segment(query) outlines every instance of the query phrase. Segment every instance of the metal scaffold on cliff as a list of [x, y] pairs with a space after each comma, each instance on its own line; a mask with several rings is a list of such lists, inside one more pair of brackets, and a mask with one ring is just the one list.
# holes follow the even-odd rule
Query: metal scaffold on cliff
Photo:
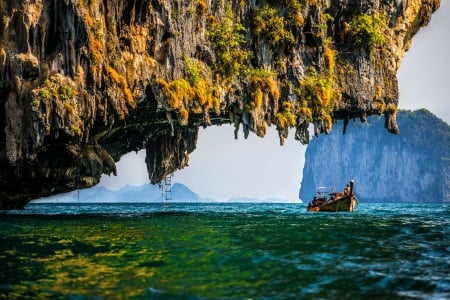
[[167, 203], [167, 202], [172, 200], [172, 193], [171, 189], [172, 187], [171, 182], [173, 175], [174, 174], [169, 174], [171, 175], [167, 175], [164, 179], [159, 185], [161, 192], [161, 198], [163, 203]]

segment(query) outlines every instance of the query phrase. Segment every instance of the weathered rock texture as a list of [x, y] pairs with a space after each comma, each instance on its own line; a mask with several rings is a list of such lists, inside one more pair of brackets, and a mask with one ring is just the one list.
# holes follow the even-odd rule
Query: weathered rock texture
[[356, 124], [350, 128], [344, 136], [337, 130], [344, 128], [342, 123], [335, 126], [334, 130], [329, 136], [313, 139], [307, 148], [300, 194], [301, 199], [308, 201], [313, 198], [317, 186], [330, 185], [342, 190], [350, 179], [355, 179], [355, 191], [360, 201], [369, 202], [450, 202], [450, 126], [423, 108], [415, 112], [403, 111], [398, 112], [398, 122], [402, 130], [398, 136], [388, 135], [380, 126], [384, 121], [379, 117], [371, 116], [366, 124]]
[[157, 183], [167, 174], [186, 166], [189, 153], [194, 150], [198, 127], [228, 122], [243, 126], [245, 136], [251, 131], [263, 137], [268, 125], [275, 124], [282, 144], [290, 127], [297, 127], [296, 138], [305, 143], [309, 140], [307, 128], [309, 123], [314, 123], [316, 134], [330, 131], [333, 120], [360, 117], [362, 121], [370, 114], [385, 114], [387, 129], [394, 133], [398, 131], [395, 117], [398, 95], [396, 75], [403, 54], [410, 46], [412, 36], [429, 21], [434, 10], [439, 7], [439, 0], [337, 1], [287, 0], [283, 1], [141, 0], [136, 1], [48, 0], [0, 0], [0, 210], [21, 207], [33, 198], [95, 185], [102, 174], [115, 172], [115, 162], [126, 152], [146, 148], [150, 182]]

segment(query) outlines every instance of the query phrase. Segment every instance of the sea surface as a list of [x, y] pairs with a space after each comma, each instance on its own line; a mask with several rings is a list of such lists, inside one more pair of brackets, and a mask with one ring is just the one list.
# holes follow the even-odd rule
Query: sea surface
[[306, 204], [233, 204], [221, 203], [185, 204], [179, 203], [159, 204], [29, 204], [25, 210], [0, 212], [0, 299], [342, 299], [450, 299], [450, 204], [359, 204], [354, 213], [306, 213]]

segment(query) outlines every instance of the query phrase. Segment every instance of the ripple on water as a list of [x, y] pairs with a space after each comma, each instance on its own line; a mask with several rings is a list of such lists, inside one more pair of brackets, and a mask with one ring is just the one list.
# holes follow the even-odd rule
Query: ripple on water
[[0, 295], [8, 295], [12, 298], [33, 299], [48, 293], [56, 298], [69, 298], [75, 295], [81, 298], [111, 298], [115, 292], [118, 298], [157, 299], [353, 299], [450, 299], [450, 240], [447, 235], [450, 230], [448, 206], [369, 205], [361, 203], [355, 212], [339, 214], [307, 213], [304, 205], [280, 204], [211, 204], [159, 204], [31, 205], [25, 210], [0, 214], [0, 260], [3, 270], [0, 274]]

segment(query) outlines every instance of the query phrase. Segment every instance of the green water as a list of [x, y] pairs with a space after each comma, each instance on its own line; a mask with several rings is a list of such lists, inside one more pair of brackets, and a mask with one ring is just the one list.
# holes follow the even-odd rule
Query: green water
[[450, 299], [450, 207], [445, 205], [359, 205], [355, 213], [307, 213], [304, 206], [296, 204], [176, 204], [165, 206], [157, 204], [134, 205], [31, 205], [27, 210], [0, 215], [0, 298], [9, 299], [373, 299]]

